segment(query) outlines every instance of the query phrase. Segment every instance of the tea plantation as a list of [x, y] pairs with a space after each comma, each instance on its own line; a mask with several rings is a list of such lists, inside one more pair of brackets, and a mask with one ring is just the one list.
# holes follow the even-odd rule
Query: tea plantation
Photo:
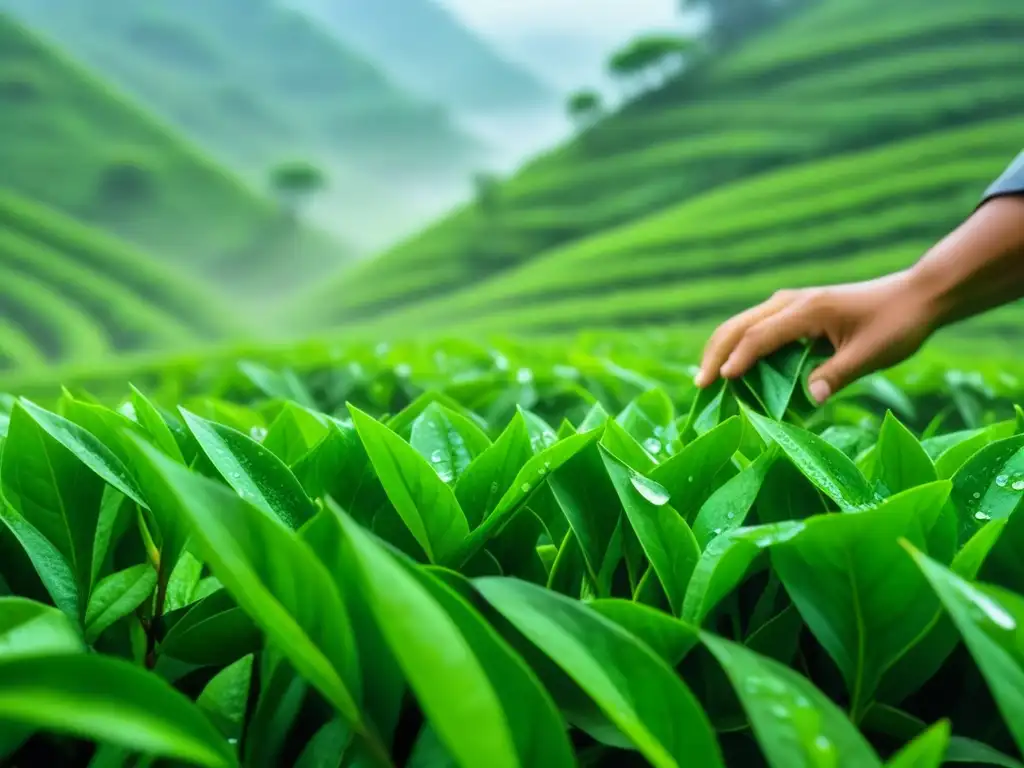
[[338, 265], [346, 256], [343, 246], [319, 233], [283, 220], [275, 203], [249, 187], [65, 54], [0, 12], [0, 158], [4, 194], [14, 193], [57, 210], [82, 223], [124, 239], [157, 261], [215, 283], [232, 295], [250, 295], [314, 280], [328, 265]]
[[313, 327], [326, 321], [360, 323], [374, 329], [407, 327], [561, 329], [585, 318], [590, 326], [714, 321], [781, 286], [868, 277], [906, 265], [968, 214], [984, 188], [1019, 152], [1024, 61], [1019, 55], [1024, 33], [1024, 6], [1014, 0], [982, 0], [970, 3], [869, 0], [821, 0], [740, 48], [634, 101], [507, 180], [497, 190], [373, 261], [359, 264], [295, 303], [295, 314]]
[[346, 362], [300, 373], [251, 365], [174, 406], [133, 390], [106, 408], [79, 391], [42, 407], [26, 398], [0, 400], [0, 519], [0, 752], [11, 765], [151, 765], [155, 759], [204, 766], [793, 766], [930, 768], [949, 763], [1018, 766], [1024, 740], [1021, 548], [1024, 544], [1024, 414], [1005, 395], [1021, 389], [1019, 378], [958, 373], [935, 380], [918, 363], [905, 388], [875, 376], [816, 412], [805, 397], [806, 374], [818, 358], [811, 349], [791, 347], [762, 362], [746, 379], [697, 392], [679, 359], [655, 346], [596, 340], [571, 348], [479, 347], [464, 343], [345, 351]]

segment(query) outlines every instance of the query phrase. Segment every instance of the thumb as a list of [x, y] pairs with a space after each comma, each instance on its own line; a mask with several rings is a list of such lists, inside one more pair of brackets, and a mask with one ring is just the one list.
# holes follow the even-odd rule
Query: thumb
[[811, 373], [808, 388], [815, 401], [819, 404], [823, 403], [830, 397], [857, 379], [869, 372], [871, 368], [869, 349], [865, 344], [851, 344], [841, 348], [828, 360]]

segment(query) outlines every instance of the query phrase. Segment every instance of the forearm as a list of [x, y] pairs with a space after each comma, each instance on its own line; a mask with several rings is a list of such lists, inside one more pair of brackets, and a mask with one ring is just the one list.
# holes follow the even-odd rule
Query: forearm
[[1024, 195], [1008, 195], [991, 199], [978, 209], [974, 215], [927, 253], [906, 275], [915, 293], [928, 305], [934, 330], [1024, 297]]

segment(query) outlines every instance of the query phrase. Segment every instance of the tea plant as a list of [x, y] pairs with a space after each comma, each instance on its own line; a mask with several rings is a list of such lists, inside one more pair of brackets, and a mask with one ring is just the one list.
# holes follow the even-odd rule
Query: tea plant
[[[816, 412], [804, 393], [811, 352], [795, 347], [764, 361], [746, 379], [702, 391], [613, 367], [522, 406], [525, 375], [504, 383], [484, 377], [416, 395], [396, 413], [371, 415], [365, 401], [329, 408], [305, 379], [248, 366], [245, 372], [271, 397], [247, 405], [204, 397], [172, 411], [135, 390], [114, 409], [66, 391], [50, 411], [26, 399], [0, 399], [0, 476], [3, 492], [0, 558], [0, 753], [9, 765], [396, 766], [769, 766], [930, 768], [949, 762], [1017, 766], [1024, 746], [1024, 511], [1024, 413], [992, 419], [988, 402], [961, 387], [939, 402], [913, 400], [881, 379], [864, 386], [905, 418], [844, 399]], [[920, 423], [922, 403], [937, 414], [919, 438], [904, 422]]]

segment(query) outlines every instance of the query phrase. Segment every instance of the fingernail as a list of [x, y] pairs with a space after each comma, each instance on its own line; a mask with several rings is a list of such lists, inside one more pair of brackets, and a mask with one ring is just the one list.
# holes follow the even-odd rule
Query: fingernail
[[831, 394], [831, 388], [827, 381], [823, 379], [819, 379], [810, 383], [809, 389], [812, 396], [818, 404], [825, 402]]
[[704, 369], [699, 369], [696, 374], [694, 378], [694, 382], [696, 386], [702, 388], [706, 386], [705, 375]]

